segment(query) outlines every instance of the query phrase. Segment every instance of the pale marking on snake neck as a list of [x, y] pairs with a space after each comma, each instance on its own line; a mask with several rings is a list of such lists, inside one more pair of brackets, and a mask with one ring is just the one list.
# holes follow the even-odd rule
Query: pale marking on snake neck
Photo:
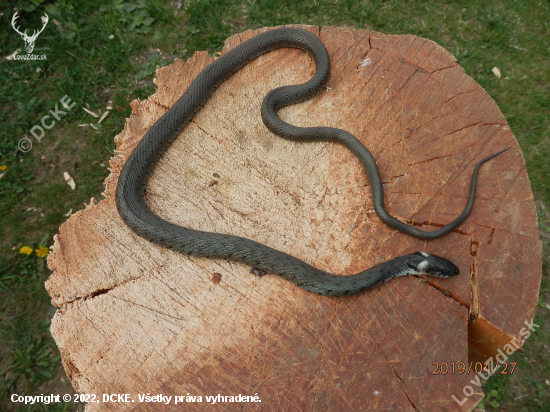
[[[429, 261], [427, 260], [423, 260], [418, 266], [418, 270], [422, 272], [425, 272], [426, 269], [429, 265]], [[421, 254], [425, 255], [427, 254], [423, 253]]]

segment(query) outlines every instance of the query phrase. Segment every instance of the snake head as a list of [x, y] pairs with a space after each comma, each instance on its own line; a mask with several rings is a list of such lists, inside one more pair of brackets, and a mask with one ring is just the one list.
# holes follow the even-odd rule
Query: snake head
[[408, 256], [412, 258], [407, 264], [411, 270], [411, 274], [416, 274], [436, 276], [446, 278], [455, 276], [459, 274], [459, 270], [457, 266], [447, 259], [434, 255], [423, 252], [416, 252]]

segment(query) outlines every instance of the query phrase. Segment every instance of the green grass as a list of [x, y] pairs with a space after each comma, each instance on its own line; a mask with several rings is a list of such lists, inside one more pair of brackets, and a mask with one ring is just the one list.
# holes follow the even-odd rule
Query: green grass
[[[226, 37], [250, 29], [292, 23], [341, 26], [375, 30], [388, 34], [410, 34], [434, 40], [455, 55], [461, 65], [494, 99], [504, 114], [522, 149], [536, 199], [540, 204], [540, 223], [550, 231], [550, 202], [550, 5], [548, 1], [388, 1], [291, 1], [269, 0], [221, 1], [208, 0], [185, 2], [185, 11], [166, 1], [114, 1], [32, 0], [0, 5], [0, 56], [7, 56], [24, 43], [9, 26], [14, 7], [22, 8], [19, 26], [40, 27], [40, 17], [46, 10], [51, 20], [37, 41], [34, 53], [48, 55], [47, 61], [0, 61], [0, 70], [5, 81], [0, 84], [0, 166], [8, 166], [0, 182], [0, 270], [0, 399], [13, 392], [29, 394], [63, 386], [59, 355], [48, 330], [52, 309], [43, 284], [49, 273], [42, 257], [19, 254], [21, 246], [49, 245], [68, 211], [77, 211], [93, 197], [100, 199], [109, 159], [114, 151], [113, 137], [120, 132], [131, 111], [128, 103], [137, 98], [144, 99], [154, 91], [152, 80], [156, 68], [168, 64], [176, 57], [186, 59], [198, 50], [219, 51]], [[535, 323], [544, 325], [513, 358], [519, 364], [513, 377], [500, 376], [490, 379], [485, 388], [492, 395], [485, 402], [486, 410], [549, 411], [550, 339], [550, 297], [548, 251], [546, 247], [543, 283]], [[17, 150], [18, 139], [31, 136], [29, 131], [65, 94], [76, 104], [27, 154]], [[82, 108], [103, 113], [110, 104], [109, 116], [100, 124]], [[63, 181], [63, 172], [68, 172], [78, 184], [74, 191]], [[61, 410], [59, 405], [42, 409], [35, 406], [23, 410]], [[490, 70], [497, 65], [503, 78], [497, 79]], [[96, 128], [78, 126], [92, 123]], [[53, 22], [54, 17], [62, 29]]]

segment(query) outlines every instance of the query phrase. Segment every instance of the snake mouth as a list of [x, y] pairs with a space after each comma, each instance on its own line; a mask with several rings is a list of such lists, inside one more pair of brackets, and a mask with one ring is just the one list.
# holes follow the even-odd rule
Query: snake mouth
[[449, 278], [457, 276], [460, 273], [456, 272], [448, 272], [446, 273], [433, 274], [431, 275], [437, 276], [443, 278]]

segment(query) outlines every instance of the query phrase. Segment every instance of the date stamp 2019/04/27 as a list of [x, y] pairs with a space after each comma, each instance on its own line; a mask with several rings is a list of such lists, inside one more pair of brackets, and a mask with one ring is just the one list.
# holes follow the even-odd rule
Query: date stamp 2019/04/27
[[496, 367], [492, 370], [490, 364], [484, 364], [480, 362], [469, 362], [469, 364], [462, 362], [434, 362], [431, 364], [435, 367], [431, 375], [444, 375], [451, 374], [455, 375], [470, 374], [472, 373], [477, 375], [485, 371], [492, 375], [496, 373], [500, 368], [500, 375], [512, 375], [516, 366], [516, 362], [507, 362], [499, 363], [500, 367]]

